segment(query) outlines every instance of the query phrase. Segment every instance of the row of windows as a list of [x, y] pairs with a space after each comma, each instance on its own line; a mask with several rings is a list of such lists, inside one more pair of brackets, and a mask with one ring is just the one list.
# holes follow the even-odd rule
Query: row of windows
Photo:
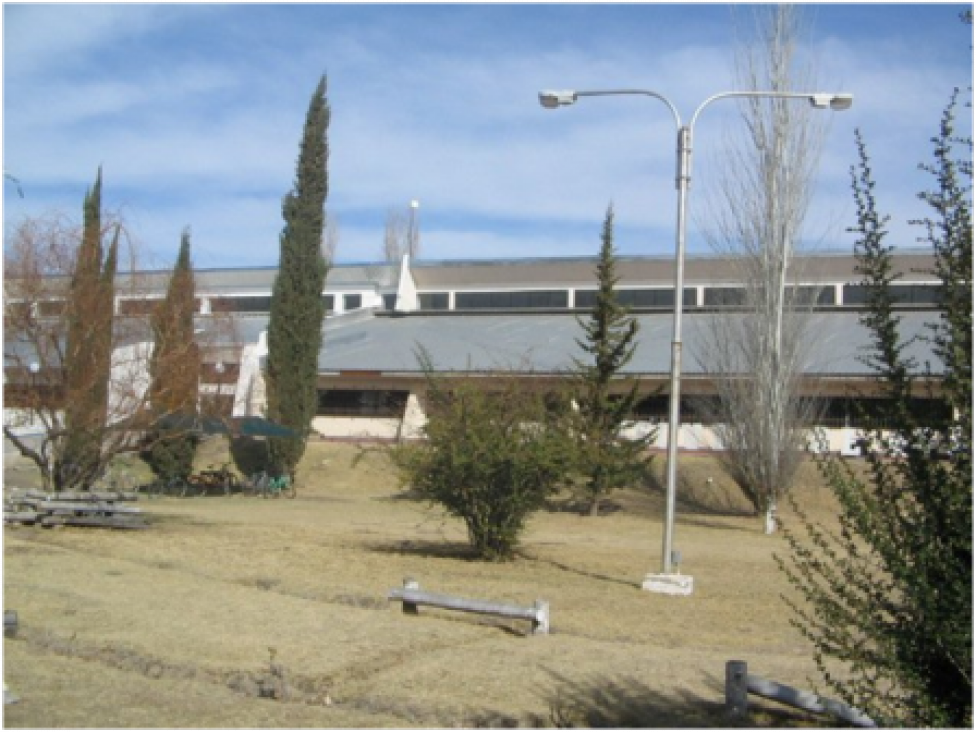
[[[569, 292], [564, 290], [538, 290], [540, 291], [455, 293], [455, 309], [507, 309], [568, 308]], [[862, 285], [843, 285], [840, 303], [833, 286], [806, 285], [787, 288], [786, 300], [802, 305], [829, 306], [842, 304], [860, 306], [867, 302], [867, 288]], [[629, 308], [669, 309], [674, 307], [673, 288], [639, 288], [618, 290], [617, 296], [620, 303]], [[934, 285], [890, 285], [890, 291], [894, 304], [930, 306], [938, 304], [938, 288]], [[730, 286], [704, 287], [702, 306], [707, 307], [741, 307], [746, 304], [747, 288]], [[421, 310], [450, 310], [450, 295], [446, 292], [419, 294], [419, 305]], [[597, 290], [576, 290], [574, 300], [574, 309], [590, 309], [596, 304]], [[684, 288], [683, 305], [687, 308], [698, 307], [696, 288]]]
[[[328, 390], [319, 392], [317, 416], [403, 418], [409, 392], [381, 390]], [[868, 429], [884, 427], [883, 420], [889, 406], [884, 400], [875, 398], [835, 398], [824, 400], [822, 416], [816, 420], [818, 425], [835, 428]], [[722, 412], [717, 396], [682, 396], [680, 406], [681, 421], [688, 423], [710, 424], [722, 420]], [[914, 398], [908, 404], [909, 411], [921, 424], [933, 426], [945, 423], [951, 416], [944, 402], [930, 399]], [[667, 422], [670, 404], [668, 395], [654, 395], [643, 398], [635, 408], [635, 418], [653, 422]], [[553, 395], [553, 405], [561, 401]]]
[[[459, 292], [455, 294], [455, 310], [502, 310], [569, 309], [569, 290], [529, 290], [520, 291]], [[837, 299], [834, 286], [803, 286], [788, 288], [787, 299], [803, 304], [819, 306], [845, 305], [864, 306], [867, 302], [867, 288], [862, 285], [848, 284], [842, 286], [841, 303]], [[637, 288], [617, 290], [618, 301], [628, 308], [669, 309], [674, 307], [673, 288]], [[235, 296], [209, 299], [211, 311], [215, 313], [263, 314], [270, 312], [271, 296]], [[921, 284], [893, 284], [888, 288], [893, 302], [900, 305], [932, 306], [939, 304], [938, 286]], [[702, 306], [707, 307], [742, 307], [746, 300], [746, 288], [730, 287], [704, 287]], [[147, 316], [161, 300], [155, 299], [122, 299], [119, 303], [119, 314], [129, 316]], [[429, 311], [450, 310], [450, 295], [446, 292], [419, 293], [419, 309]], [[597, 290], [576, 290], [574, 300], [574, 309], [590, 309], [596, 304]], [[62, 300], [38, 302], [37, 311], [40, 316], [52, 317], [62, 315], [64, 310]], [[344, 312], [362, 308], [362, 294], [341, 295]], [[689, 287], [684, 289], [683, 304], [686, 308], [698, 307], [696, 289]], [[336, 312], [336, 295], [322, 295], [327, 314]], [[383, 309], [394, 310], [397, 295], [386, 293], [383, 297]], [[196, 311], [201, 310], [201, 298], [196, 298]], [[18, 303], [8, 303], [8, 309], [17, 307]]]

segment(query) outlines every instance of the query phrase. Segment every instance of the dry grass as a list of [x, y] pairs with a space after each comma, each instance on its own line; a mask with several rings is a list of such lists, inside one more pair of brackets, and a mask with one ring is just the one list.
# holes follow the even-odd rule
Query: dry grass
[[[668, 727], [727, 726], [722, 714], [724, 663], [731, 659], [748, 660], [752, 672], [806, 688], [815, 673], [808, 646], [791, 626], [781, 595], [790, 590], [773, 559], [783, 540], [762, 536], [758, 519], [743, 514], [728, 481], [710, 457], [682, 457], [685, 494], [675, 535], [685, 571], [695, 576], [695, 594], [683, 599], [641, 592], [641, 578], [659, 565], [662, 501], [654, 491], [616, 496], [607, 515], [593, 519], [555, 508], [532, 519], [518, 561], [492, 565], [469, 560], [463, 530], [456, 522], [402, 495], [383, 454], [370, 454], [354, 465], [355, 446], [314, 442], [303, 463], [298, 499], [216, 498], [142, 500], [153, 526], [145, 532], [7, 527], [4, 538], [4, 606], [20, 614], [20, 635], [4, 642], [6, 682], [23, 700], [4, 709], [6, 727], [445, 727], [566, 725]], [[552, 603], [552, 635], [528, 637], [527, 624], [429, 610], [410, 618], [384, 598], [409, 575], [430, 591], [530, 605], [538, 597]], [[805, 466], [801, 484], [815, 511], [831, 510], [812, 466]], [[5, 487], [28, 485], [35, 478], [16, 458], [5, 461]], [[804, 722], [781, 712], [759, 710], [750, 723], [776, 726]], [[220, 461], [220, 440], [211, 443], [200, 464]]]

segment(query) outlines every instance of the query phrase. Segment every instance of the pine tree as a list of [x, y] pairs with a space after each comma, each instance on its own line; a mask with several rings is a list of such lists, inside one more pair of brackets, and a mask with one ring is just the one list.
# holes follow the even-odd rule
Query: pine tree
[[642, 455], [655, 436], [653, 432], [641, 438], [625, 439], [620, 436], [621, 429], [632, 419], [639, 399], [636, 380], [622, 393], [614, 387], [620, 380], [620, 372], [632, 358], [636, 349], [637, 322], [620, 303], [617, 294], [616, 255], [613, 236], [613, 210], [611, 205], [607, 212], [602, 235], [602, 243], [596, 270], [598, 285], [595, 304], [587, 320], [577, 319], [585, 334], [585, 340], [577, 340], [578, 345], [592, 357], [591, 361], [575, 360], [577, 378], [575, 401], [578, 409], [576, 434], [578, 445], [579, 469], [585, 480], [584, 491], [590, 503], [589, 515], [598, 515], [601, 499], [616, 489], [633, 483], [645, 474], [649, 460]]
[[109, 386], [111, 374], [112, 332], [114, 320], [114, 284], [120, 228], [116, 227], [107, 255], [103, 255], [101, 221], [101, 195], [102, 173], [99, 167], [94, 186], [85, 196], [83, 232], [65, 305], [65, 316], [68, 320], [64, 362], [65, 414], [65, 445], [56, 462], [53, 478], [55, 490], [89, 486], [103, 467], [102, 444], [106, 428]]
[[[150, 365], [150, 406], [156, 419], [169, 415], [177, 415], [183, 418], [192, 417], [197, 411], [200, 369], [200, 356], [194, 334], [195, 280], [190, 255], [190, 232], [186, 229], [182, 235], [180, 249], [167, 290], [166, 296], [152, 312], [151, 322], [154, 344]], [[197, 441], [181, 427], [170, 430], [173, 434], [158, 432], [152, 436], [147, 459], [155, 474], [165, 479], [176, 477], [186, 479], [191, 472]]]
[[[881, 725], [951, 727], [972, 726], [972, 266], [971, 141], [954, 137], [954, 96], [944, 115], [939, 135], [935, 139], [935, 163], [921, 167], [936, 178], [936, 189], [919, 195], [935, 212], [922, 222], [933, 250], [936, 276], [940, 279], [941, 313], [929, 339], [942, 364], [941, 387], [929, 395], [942, 400], [945, 408], [921, 416], [911, 409], [911, 395], [923, 387], [916, 378], [930, 367], [908, 358], [890, 288], [893, 281], [892, 247], [885, 243], [887, 217], [878, 214], [874, 193], [875, 186], [863, 140], [858, 136], [860, 164], [854, 171], [859, 265], [868, 296], [864, 325], [872, 336], [872, 353], [865, 361], [875, 369], [885, 398], [885, 433], [878, 429], [864, 436], [869, 448], [866, 476], [835, 457], [820, 460], [820, 467], [841, 508], [839, 533], [802, 518], [804, 539], [790, 532], [791, 562], [780, 562], [806, 602], [794, 605], [797, 627], [814, 643], [815, 659], [833, 692], [870, 715]], [[952, 448], [953, 459], [941, 460], [929, 447], [939, 442]], [[970, 154], [964, 161], [953, 160], [953, 146], [963, 143]], [[836, 660], [846, 667], [847, 674], [836, 674]]]
[[282, 208], [285, 225], [280, 238], [280, 261], [278, 274], [273, 287], [268, 337], [269, 354], [267, 363], [268, 417], [295, 430], [301, 436], [294, 438], [277, 438], [269, 441], [269, 451], [273, 470], [293, 475], [304, 452], [308, 432], [317, 407], [317, 364], [322, 341], [322, 324], [325, 313], [322, 293], [328, 268], [321, 251], [325, 219], [324, 207], [328, 189], [327, 161], [328, 155], [327, 132], [330, 114], [326, 98], [326, 78], [322, 77], [309, 104], [298, 161], [295, 188], [284, 198]]

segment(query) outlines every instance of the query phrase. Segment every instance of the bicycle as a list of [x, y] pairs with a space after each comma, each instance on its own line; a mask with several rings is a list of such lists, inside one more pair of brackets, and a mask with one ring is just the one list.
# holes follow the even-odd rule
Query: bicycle
[[220, 492], [225, 496], [229, 496], [236, 490], [240, 490], [241, 486], [239, 477], [228, 469], [229, 463], [225, 463], [217, 470], [211, 464], [210, 468], [190, 477], [188, 482], [197, 492], [197, 496], [207, 496], [211, 491]]
[[282, 495], [288, 498], [296, 498], [297, 490], [287, 475], [277, 476], [269, 476], [264, 470], [252, 475], [245, 489], [251, 494], [265, 498], [277, 498]]
[[277, 498], [282, 495], [289, 499], [293, 499], [297, 496], [297, 491], [289, 476], [284, 475], [276, 477], [271, 477], [268, 482], [268, 495], [273, 498]]

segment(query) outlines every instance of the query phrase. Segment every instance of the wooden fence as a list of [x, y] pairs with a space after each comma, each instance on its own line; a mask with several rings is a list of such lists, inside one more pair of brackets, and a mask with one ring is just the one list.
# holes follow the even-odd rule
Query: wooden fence
[[524, 607], [496, 602], [461, 598], [421, 591], [419, 583], [410, 578], [405, 578], [402, 589], [394, 589], [389, 592], [388, 600], [402, 602], [402, 609], [405, 614], [418, 614], [418, 607], [422, 605], [471, 613], [527, 620], [532, 622], [532, 635], [547, 635], [549, 631], [549, 603], [543, 600], [536, 600], [532, 607]]

